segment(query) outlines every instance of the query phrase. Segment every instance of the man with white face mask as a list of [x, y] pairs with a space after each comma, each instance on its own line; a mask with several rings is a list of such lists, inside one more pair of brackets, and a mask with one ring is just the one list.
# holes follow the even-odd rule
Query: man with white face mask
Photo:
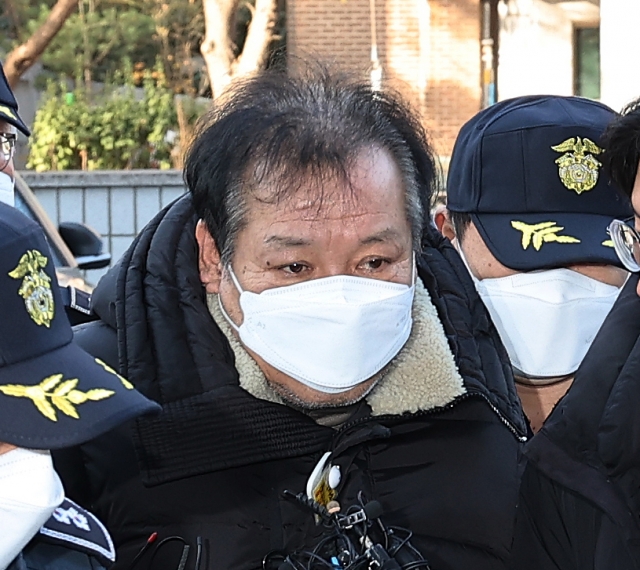
[[634, 214], [632, 219], [611, 221], [609, 234], [621, 263], [631, 274], [576, 373], [572, 387], [550, 414], [540, 432], [527, 443], [525, 451], [528, 462], [523, 477], [514, 544], [512, 569], [517, 570], [637, 570], [640, 566], [640, 438], [640, 415], [637, 410], [640, 399], [640, 308], [638, 277], [640, 270], [640, 177], [638, 170], [640, 159], [640, 100], [636, 100], [613, 119], [601, 140], [603, 149], [603, 166], [624, 196], [631, 198]]
[[102, 362], [88, 355], [72, 342], [73, 334], [64, 310], [50, 252], [41, 228], [12, 207], [0, 203], [0, 374], [0, 570], [66, 570], [95, 569], [110, 565], [115, 555], [111, 539], [100, 522], [89, 513], [65, 498], [62, 484], [54, 469], [49, 450], [72, 446], [97, 436], [121, 423], [159, 407], [135, 391], [131, 385]]
[[[98, 284], [92, 305], [100, 321], [84, 325], [76, 337], [82, 345], [128, 377], [140, 390], [164, 404], [159, 418], [139, 421], [132, 432], [119, 430], [60, 458], [63, 479], [80, 503], [93, 505], [114, 536], [120, 559], [117, 568], [176, 569], [182, 560], [189, 569], [243, 570], [301, 567], [301, 559], [324, 560], [322, 567], [346, 567], [348, 558], [362, 557], [356, 566], [372, 565], [373, 547], [420, 570], [425, 557], [433, 570], [504, 570], [512, 540], [521, 444], [527, 430], [506, 359], [483, 306], [455, 250], [429, 225], [428, 210], [437, 174], [432, 153], [419, 122], [396, 97], [350, 78], [321, 72], [300, 77], [269, 72], [235, 84], [202, 125], [187, 158], [185, 173], [190, 193], [164, 210], [145, 228], [120, 263]], [[317, 525], [307, 498], [317, 513], [348, 513], [358, 518], [382, 509], [381, 521], [414, 533], [397, 551], [381, 537], [328, 546], [325, 525]], [[378, 501], [380, 509], [363, 510], [359, 502]], [[345, 524], [351, 534], [370, 527]], [[308, 497], [291, 501], [283, 491]]]
[[13, 159], [18, 129], [26, 136], [30, 136], [30, 131], [18, 113], [18, 104], [9, 86], [1, 64], [0, 65], [0, 201], [14, 206], [14, 166]]
[[479, 113], [461, 129], [452, 155], [447, 184], [447, 208], [436, 212], [436, 225], [457, 247], [504, 343], [513, 367], [519, 394], [533, 430], [537, 432], [555, 404], [566, 393], [577, 370], [628, 275], [617, 258], [607, 231], [610, 221], [631, 216], [629, 201], [615, 192], [606, 173], [602, 171], [600, 137], [615, 113], [603, 104], [576, 97], [532, 96], [503, 101]]

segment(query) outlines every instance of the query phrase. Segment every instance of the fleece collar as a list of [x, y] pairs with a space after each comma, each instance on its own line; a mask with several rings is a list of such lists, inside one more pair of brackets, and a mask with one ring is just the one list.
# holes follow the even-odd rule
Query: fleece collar
[[[409, 340], [385, 370], [384, 375], [365, 398], [374, 416], [417, 412], [445, 406], [466, 392], [462, 378], [458, 371], [443, 328], [429, 294], [421, 281], [417, 279], [412, 312], [413, 324]], [[206, 298], [210, 313], [228, 340], [234, 353], [236, 368], [239, 374], [240, 386], [256, 398], [280, 404], [285, 404], [269, 385], [261, 370], [239, 341], [220, 310], [218, 296], [210, 293]]]

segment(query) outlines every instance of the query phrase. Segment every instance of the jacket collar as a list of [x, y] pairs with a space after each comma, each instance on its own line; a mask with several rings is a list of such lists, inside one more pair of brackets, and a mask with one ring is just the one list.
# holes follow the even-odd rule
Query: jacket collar
[[[466, 392], [462, 378], [458, 372], [451, 350], [447, 342], [443, 328], [429, 294], [420, 280], [417, 280], [412, 314], [413, 324], [410, 338], [400, 352], [386, 368], [382, 377], [366, 398], [374, 416], [413, 413], [445, 406]], [[242, 346], [220, 310], [218, 295], [209, 295], [207, 300], [209, 311], [227, 339], [235, 355], [235, 364], [239, 374], [240, 386], [255, 397], [264, 400], [284, 404], [281, 398], [273, 391], [255, 361]]]

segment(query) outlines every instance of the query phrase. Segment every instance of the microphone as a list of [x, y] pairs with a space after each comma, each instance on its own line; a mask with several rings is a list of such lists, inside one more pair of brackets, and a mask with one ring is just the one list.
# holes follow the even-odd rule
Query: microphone
[[303, 493], [295, 494], [289, 491], [284, 491], [283, 495], [313, 513], [316, 518], [316, 523], [324, 525], [325, 531], [313, 550], [303, 550], [285, 555], [285, 560], [277, 560], [269, 554], [263, 562], [263, 569], [292, 570], [325, 570], [332, 567], [338, 570], [404, 570], [429, 570], [429, 563], [410, 542], [412, 535], [410, 530], [399, 527], [386, 527], [380, 519], [384, 512], [381, 502], [374, 500], [365, 503], [363, 492], [358, 492], [358, 503], [343, 510], [342, 505], [333, 499], [325, 507]]

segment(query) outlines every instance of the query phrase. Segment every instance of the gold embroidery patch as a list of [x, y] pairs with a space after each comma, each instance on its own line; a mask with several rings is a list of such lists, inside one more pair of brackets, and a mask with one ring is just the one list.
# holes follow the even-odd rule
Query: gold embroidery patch
[[17, 120], [17, 117], [13, 111], [13, 110], [6, 106], [2, 105], [0, 105], [0, 112], [1, 112], [15, 120]]
[[598, 181], [599, 169], [602, 165], [593, 155], [599, 155], [603, 150], [587, 138], [573, 137], [551, 148], [553, 151], [565, 153], [555, 161], [559, 168], [559, 176], [564, 186], [580, 194], [593, 188]]
[[557, 235], [560, 231], [564, 230], [564, 227], [558, 226], [556, 222], [543, 222], [532, 225], [519, 221], [511, 221], [512, 227], [522, 233], [522, 247], [525, 251], [531, 244], [537, 252], [539, 251], [544, 243], [552, 242], [563, 243], [580, 243], [579, 239], [571, 236], [561, 235]]
[[105, 399], [113, 395], [113, 391], [105, 389], [94, 389], [84, 392], [75, 389], [78, 383], [78, 378], [62, 381], [63, 374], [56, 374], [45, 378], [39, 385], [31, 386], [13, 384], [0, 386], [0, 392], [8, 396], [30, 398], [40, 413], [51, 421], [57, 421], [57, 414], [56, 409], [68, 416], [79, 420], [79, 415], [75, 407], [87, 401], [97, 401]]
[[101, 360], [97, 358], [95, 358], [96, 363], [103, 367], [107, 372], [112, 374], [116, 376], [121, 382], [125, 388], [131, 390], [134, 388], [133, 384], [116, 372], [116, 371]]
[[43, 269], [47, 264], [48, 259], [36, 250], [30, 250], [22, 256], [17, 267], [8, 274], [11, 278], [23, 280], [18, 293], [23, 297], [28, 314], [37, 325], [49, 327], [55, 313], [54, 301], [50, 283], [51, 279]]
[[601, 245], [606, 247], [615, 248], [615, 246], [612, 240], [610, 239], [608, 240], [603, 241]]

